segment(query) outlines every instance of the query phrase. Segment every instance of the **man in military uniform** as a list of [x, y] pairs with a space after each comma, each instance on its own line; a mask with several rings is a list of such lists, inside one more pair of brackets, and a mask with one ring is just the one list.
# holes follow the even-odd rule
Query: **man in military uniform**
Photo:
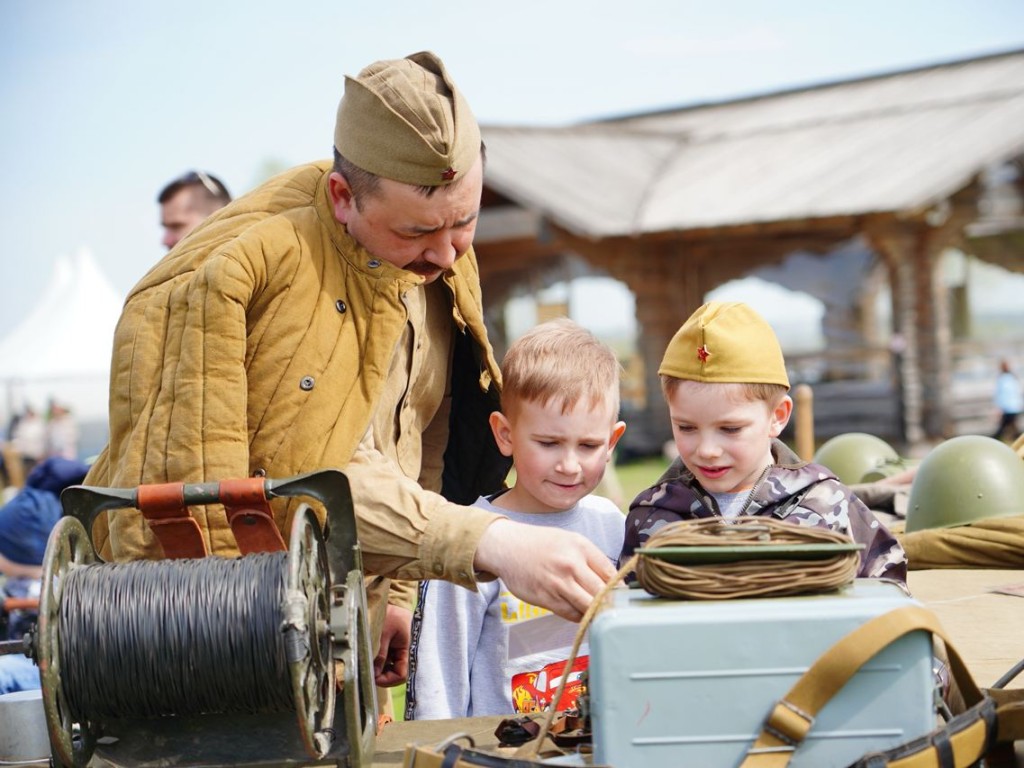
[[[87, 477], [87, 484], [119, 488], [170, 481], [194, 483], [257, 475], [282, 478], [326, 467], [343, 468], [351, 484], [368, 584], [372, 637], [382, 639], [377, 683], [394, 684], [406, 675], [410, 593], [394, 593], [385, 612], [390, 579], [447, 579], [471, 589], [481, 580], [498, 576], [520, 598], [577, 621], [613, 571], [605, 555], [581, 535], [550, 531], [538, 548], [535, 528], [465, 505], [501, 486], [509, 466], [491, 440], [486, 418], [497, 408], [500, 374], [485, 332], [476, 258], [471, 245], [481, 205], [484, 158], [479, 126], [439, 58], [427, 52], [375, 63], [347, 80], [334, 135], [335, 158], [286, 171], [216, 212], [167, 254], [130, 292], [115, 334], [110, 403], [110, 441]], [[138, 514], [119, 512], [93, 533], [103, 554], [118, 560], [163, 556], [159, 544]], [[209, 552], [232, 556], [238, 551], [222, 510], [211, 506], [194, 512]], [[274, 501], [275, 523], [286, 532], [298, 502]]]

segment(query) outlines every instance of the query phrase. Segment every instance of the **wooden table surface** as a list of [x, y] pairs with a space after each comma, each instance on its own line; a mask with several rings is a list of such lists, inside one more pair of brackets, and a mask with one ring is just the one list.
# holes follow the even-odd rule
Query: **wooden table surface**
[[[1024, 570], [940, 569], [921, 571], [910, 571], [908, 585], [913, 596], [937, 615], [945, 631], [979, 685], [989, 687], [1024, 657]], [[1017, 588], [1018, 595], [1004, 594], [994, 591], [1000, 587]], [[1024, 674], [1006, 686], [1013, 688], [1024, 687]]]

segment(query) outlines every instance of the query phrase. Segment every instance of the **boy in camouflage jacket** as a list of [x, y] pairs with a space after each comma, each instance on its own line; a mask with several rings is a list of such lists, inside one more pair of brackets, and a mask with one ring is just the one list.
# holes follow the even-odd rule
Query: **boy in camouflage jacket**
[[696, 311], [679, 330], [669, 344], [659, 370], [672, 421], [674, 439], [679, 456], [654, 485], [637, 496], [628, 512], [621, 564], [656, 531], [670, 522], [710, 517], [769, 516], [799, 525], [820, 526], [840, 532], [865, 545], [860, 555], [859, 577], [882, 577], [906, 583], [907, 558], [898, 541], [856, 496], [825, 467], [800, 460], [778, 437], [793, 411], [788, 378], [778, 340], [768, 323], [744, 303], [709, 302]]

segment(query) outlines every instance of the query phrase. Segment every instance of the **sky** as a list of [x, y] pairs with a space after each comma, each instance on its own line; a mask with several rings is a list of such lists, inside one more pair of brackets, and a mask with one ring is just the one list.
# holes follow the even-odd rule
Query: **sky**
[[163, 254], [155, 195], [167, 181], [194, 167], [214, 172], [237, 195], [249, 190], [273, 171], [329, 156], [336, 109], [345, 76], [372, 62], [428, 49], [440, 54], [483, 125], [555, 125], [726, 99], [899, 70], [1024, 47], [1024, 3], [1019, 0], [860, 0], [856, 3], [791, 0], [635, 0], [629, 4], [594, 0], [520, 0], [512, 4], [477, 0], [381, 0], [359, 3], [336, 0], [179, 0], [160, 4], [127, 0], [0, 0], [0, 269], [4, 297], [0, 305], [0, 337], [29, 312], [42, 293], [58, 257], [86, 247], [122, 296]]

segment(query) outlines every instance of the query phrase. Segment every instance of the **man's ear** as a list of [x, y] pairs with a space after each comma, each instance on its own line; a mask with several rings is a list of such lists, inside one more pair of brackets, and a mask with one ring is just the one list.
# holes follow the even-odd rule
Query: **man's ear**
[[785, 395], [773, 409], [771, 414], [770, 437], [778, 437], [786, 426], [792, 414], [793, 401], [789, 395]]
[[489, 417], [489, 423], [496, 443], [499, 450], [503, 456], [509, 457], [513, 455], [513, 450], [511, 436], [511, 426], [509, 420], [499, 411], [493, 411]]
[[342, 224], [347, 224], [350, 213], [356, 207], [354, 195], [346, 178], [338, 172], [332, 172], [329, 177], [328, 184], [335, 219]]

